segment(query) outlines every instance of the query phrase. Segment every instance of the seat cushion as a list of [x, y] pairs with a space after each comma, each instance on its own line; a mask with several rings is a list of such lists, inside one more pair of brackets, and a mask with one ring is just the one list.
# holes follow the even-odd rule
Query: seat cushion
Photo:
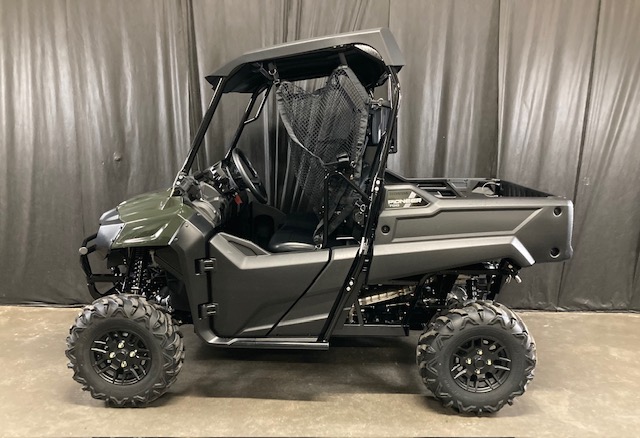
[[284, 224], [274, 234], [270, 240], [269, 245], [269, 250], [273, 252], [306, 251], [315, 249], [315, 245], [313, 241], [313, 235], [319, 219], [312, 213], [295, 213], [287, 216]]

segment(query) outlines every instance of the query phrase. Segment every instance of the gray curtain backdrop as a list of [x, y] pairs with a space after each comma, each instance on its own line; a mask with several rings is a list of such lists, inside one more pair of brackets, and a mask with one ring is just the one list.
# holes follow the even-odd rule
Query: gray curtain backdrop
[[[130, 196], [169, 185], [182, 161], [212, 92], [203, 77], [220, 65], [246, 51], [286, 41], [385, 25], [393, 31], [408, 62], [400, 75], [403, 91], [399, 131], [399, 153], [390, 158], [390, 167], [408, 176], [498, 176], [575, 200], [574, 259], [562, 264], [541, 265], [522, 271], [523, 285], [510, 285], [500, 299], [519, 308], [568, 309], [640, 309], [640, 176], [638, 170], [640, 162], [640, 2], [629, 0], [571, 0], [567, 1], [463, 0], [224, 0], [124, 1], [0, 0], [0, 303], [31, 303], [76, 304], [90, 301], [77, 260], [77, 249], [83, 237], [95, 231], [99, 214]], [[208, 161], [220, 156], [231, 126], [243, 107], [232, 103], [227, 111], [213, 122], [202, 159]], [[279, 130], [274, 106], [267, 106], [262, 122], [262, 135], [250, 140], [258, 149]], [[268, 154], [258, 166], [268, 180], [284, 172], [272, 165], [282, 153], [281, 139], [268, 145]]]
[[[530, 2], [501, 2], [498, 89], [499, 113], [499, 134], [498, 175], [502, 178], [518, 182], [551, 193], [573, 199], [579, 163], [580, 148], [583, 140], [583, 133], [599, 5], [598, 0], [584, 0], [561, 2], [551, 0]], [[560, 285], [565, 263], [535, 266], [522, 272], [524, 282], [520, 285], [510, 285], [503, 295], [505, 302], [516, 307], [527, 307], [534, 302], [536, 307], [553, 308], [559, 304]], [[602, 292], [591, 291], [584, 297], [590, 301]], [[579, 252], [580, 242], [574, 237], [574, 248]], [[583, 275], [592, 276], [583, 270]]]

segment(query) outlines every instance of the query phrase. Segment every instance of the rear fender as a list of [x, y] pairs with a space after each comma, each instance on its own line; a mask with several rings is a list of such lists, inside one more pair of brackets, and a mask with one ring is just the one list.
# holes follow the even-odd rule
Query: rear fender
[[565, 260], [571, 257], [573, 251], [571, 244], [573, 213], [573, 204], [568, 200], [556, 197], [505, 197], [441, 199], [413, 185], [397, 185], [386, 191], [414, 192], [407, 201], [419, 200], [415, 204], [411, 202], [398, 203], [387, 198], [387, 207], [380, 214], [369, 281], [373, 283], [420, 274], [425, 274], [486, 261], [509, 259], [521, 267], [531, 266], [535, 263], [554, 262]]

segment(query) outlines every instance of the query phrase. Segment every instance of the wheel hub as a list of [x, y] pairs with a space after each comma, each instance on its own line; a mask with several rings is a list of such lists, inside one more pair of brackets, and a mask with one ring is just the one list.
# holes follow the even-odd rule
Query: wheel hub
[[504, 383], [510, 372], [510, 360], [506, 348], [493, 338], [485, 337], [478, 337], [467, 341], [458, 347], [453, 357], [451, 372], [453, 378], [458, 385], [469, 392], [488, 392], [495, 389]]
[[127, 359], [128, 355], [128, 351], [124, 349], [117, 352], [115, 359], [116, 357], [116, 360], [121, 361], [121, 362]]
[[151, 359], [149, 351], [141, 338], [135, 334], [123, 331], [111, 331], [94, 340], [91, 348], [92, 354], [92, 365], [97, 374], [111, 383], [121, 385], [129, 385], [141, 381], [147, 374], [151, 366]]

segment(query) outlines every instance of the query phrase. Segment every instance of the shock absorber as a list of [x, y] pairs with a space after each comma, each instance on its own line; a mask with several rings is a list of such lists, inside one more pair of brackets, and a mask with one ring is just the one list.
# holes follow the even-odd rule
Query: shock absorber
[[468, 296], [475, 300], [478, 299], [477, 278], [475, 277], [471, 277], [466, 281], [467, 291], [467, 296]]
[[130, 280], [130, 292], [136, 294], [140, 294], [143, 285], [142, 284], [145, 268], [144, 264], [146, 251], [142, 248], [136, 248], [132, 250], [131, 264], [130, 262], [131, 269]]

